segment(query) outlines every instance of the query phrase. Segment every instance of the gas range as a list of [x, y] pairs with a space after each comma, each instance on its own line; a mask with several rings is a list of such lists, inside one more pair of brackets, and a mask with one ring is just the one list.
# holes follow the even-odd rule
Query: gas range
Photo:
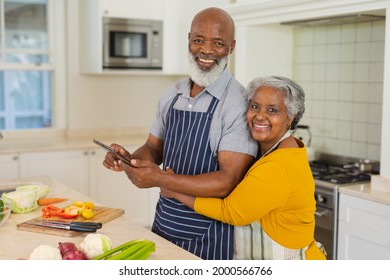
[[371, 173], [361, 172], [357, 167], [349, 166], [342, 166], [327, 164], [319, 162], [314, 161], [310, 163], [311, 170], [315, 181], [317, 186], [321, 185], [327, 187], [338, 187], [345, 186], [358, 183], [363, 183], [370, 182], [371, 178]]
[[327, 154], [320, 154], [315, 160], [310, 162], [311, 171], [315, 180], [316, 186], [322, 186], [330, 188], [336, 188], [353, 184], [357, 184], [370, 182], [372, 174], [379, 174], [379, 162], [373, 162], [370, 171], [361, 171], [358, 163], [362, 161], [361, 159]]

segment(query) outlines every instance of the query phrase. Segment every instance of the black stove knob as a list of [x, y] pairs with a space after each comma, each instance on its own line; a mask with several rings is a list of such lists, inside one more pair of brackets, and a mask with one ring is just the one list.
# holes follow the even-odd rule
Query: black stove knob
[[317, 201], [320, 203], [326, 203], [327, 200], [326, 197], [325, 197], [320, 194], [318, 194], [317, 197]]

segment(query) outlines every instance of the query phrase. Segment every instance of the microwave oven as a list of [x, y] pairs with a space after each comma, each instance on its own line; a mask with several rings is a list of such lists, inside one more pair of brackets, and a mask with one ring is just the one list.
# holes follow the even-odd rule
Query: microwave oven
[[157, 20], [137, 19], [128, 19], [104, 17], [103, 20], [103, 68], [128, 69], [162, 69], [162, 21]]

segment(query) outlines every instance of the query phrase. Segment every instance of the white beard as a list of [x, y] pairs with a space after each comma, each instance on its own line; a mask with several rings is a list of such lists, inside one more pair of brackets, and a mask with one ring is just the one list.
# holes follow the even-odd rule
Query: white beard
[[219, 60], [217, 64], [209, 71], [205, 71], [199, 68], [195, 60], [195, 56], [188, 52], [189, 74], [193, 82], [202, 87], [207, 87], [219, 78], [229, 61], [229, 55], [226, 56]]

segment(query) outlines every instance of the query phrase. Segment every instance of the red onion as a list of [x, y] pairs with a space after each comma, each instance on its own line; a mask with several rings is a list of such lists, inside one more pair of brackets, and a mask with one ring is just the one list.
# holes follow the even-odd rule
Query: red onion
[[70, 242], [59, 242], [59, 244], [58, 249], [59, 249], [62, 256], [64, 256], [67, 252], [76, 250], [78, 249], [76, 245], [74, 243]]
[[60, 242], [58, 247], [62, 256], [62, 259], [65, 260], [86, 260], [88, 259], [84, 253], [78, 249], [76, 245], [74, 243], [70, 242]]
[[88, 259], [85, 254], [81, 251], [77, 249], [76, 250], [70, 251], [63, 255], [63, 260], [86, 260]]

